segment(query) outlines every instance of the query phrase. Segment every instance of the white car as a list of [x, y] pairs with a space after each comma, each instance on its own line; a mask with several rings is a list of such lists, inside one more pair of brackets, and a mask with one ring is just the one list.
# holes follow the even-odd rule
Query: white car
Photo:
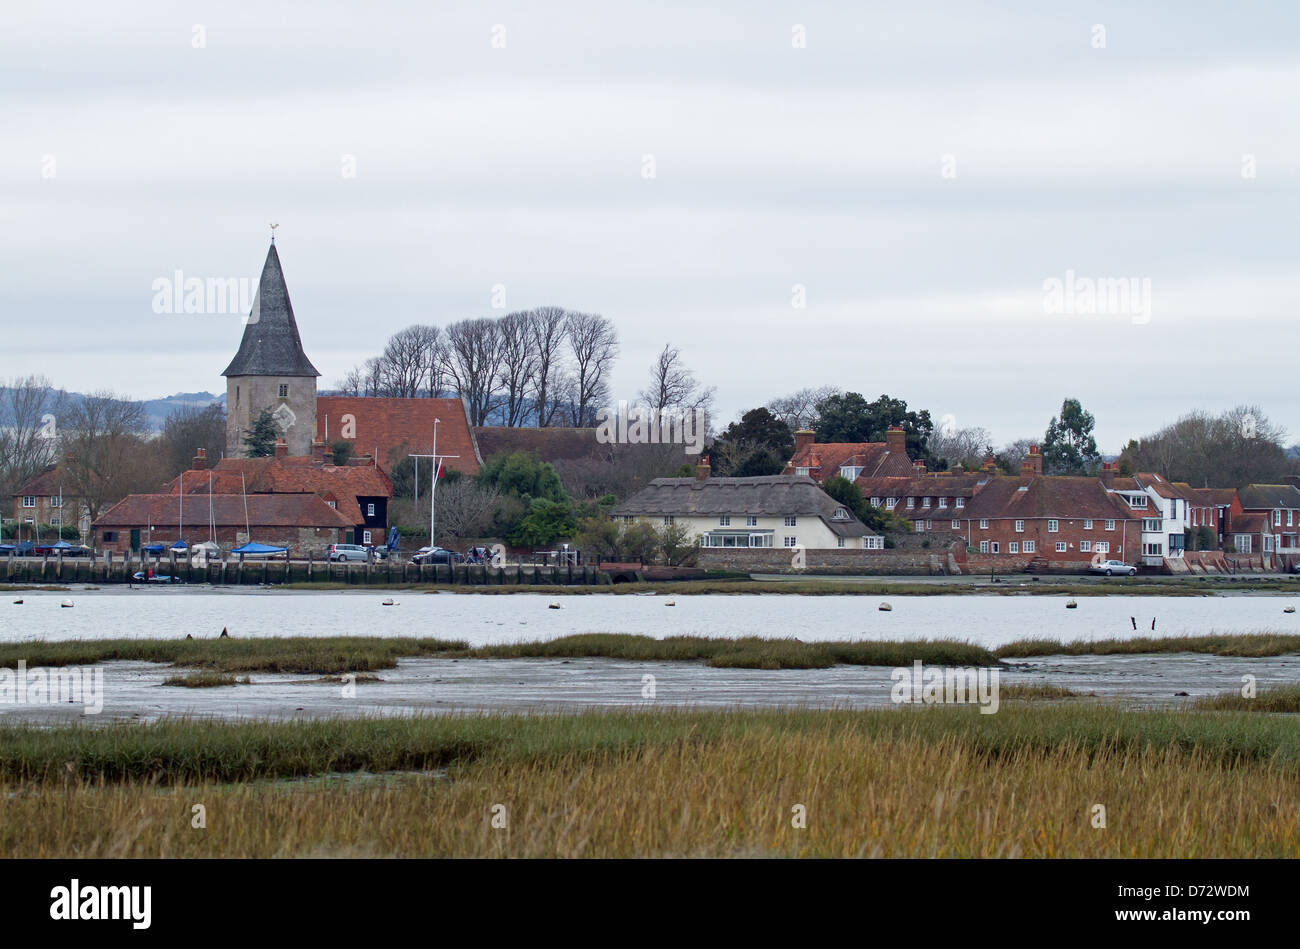
[[1121, 561], [1115, 560], [1107, 560], [1091, 564], [1089, 568], [1090, 572], [1102, 574], [1107, 576], [1118, 575], [1133, 577], [1137, 575], [1137, 567]]

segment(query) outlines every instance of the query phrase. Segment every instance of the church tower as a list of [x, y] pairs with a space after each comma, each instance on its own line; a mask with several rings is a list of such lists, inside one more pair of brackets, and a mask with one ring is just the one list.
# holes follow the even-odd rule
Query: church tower
[[309, 361], [303, 349], [276, 248], [273, 239], [261, 275], [259, 285], [237, 354], [222, 374], [227, 378], [227, 420], [226, 457], [243, 457], [247, 451], [242, 439], [265, 408], [273, 413], [288, 447], [288, 455], [310, 456], [316, 428], [316, 379], [320, 374]]

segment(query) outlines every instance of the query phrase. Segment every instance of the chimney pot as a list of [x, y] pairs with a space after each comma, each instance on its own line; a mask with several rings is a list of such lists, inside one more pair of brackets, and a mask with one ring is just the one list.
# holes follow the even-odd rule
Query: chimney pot
[[196, 470], [201, 470], [206, 469], [207, 465], [206, 452], [205, 448], [198, 448], [195, 456], [192, 462], [192, 468]]
[[695, 477], [697, 481], [702, 481], [706, 480], [710, 477], [711, 469], [708, 456], [702, 456], [700, 461], [696, 464]]

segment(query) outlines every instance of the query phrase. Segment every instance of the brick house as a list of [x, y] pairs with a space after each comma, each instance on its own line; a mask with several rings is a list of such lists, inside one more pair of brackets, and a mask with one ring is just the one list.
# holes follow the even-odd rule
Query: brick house
[[13, 496], [13, 517], [22, 530], [40, 525], [61, 528], [67, 526], [77, 527], [83, 535], [91, 528], [88, 511], [81, 498], [65, 492], [74, 482], [59, 465], [51, 465], [19, 487]]
[[213, 540], [227, 549], [251, 541], [287, 547], [294, 556], [320, 550], [332, 543], [350, 542], [353, 526], [348, 517], [330, 506], [320, 497], [313, 493], [278, 494], [212, 494], [157, 494], [128, 496], [105, 512], [94, 524], [95, 547], [121, 555], [151, 543], [171, 544], [182, 537], [192, 544]]
[[[1235, 543], [1237, 536], [1251, 544], [1250, 550], [1236, 549], [1241, 553], [1286, 554], [1300, 554], [1300, 489], [1292, 484], [1251, 484], [1237, 491], [1243, 514], [1232, 520], [1231, 529]], [[1261, 525], [1259, 517], [1265, 519]]]
[[310, 494], [318, 497], [351, 523], [351, 534], [341, 542], [380, 545], [385, 541], [388, 525], [388, 504], [394, 488], [387, 474], [366, 455], [354, 456], [346, 466], [333, 466], [329, 447], [317, 442], [312, 456], [289, 456], [286, 445], [281, 441], [274, 456], [254, 459], [226, 458], [209, 470], [204, 450], [200, 449], [189, 471], [183, 473], [165, 487], [165, 493], [206, 496], [210, 492], [214, 495], [283, 495]]
[[782, 474], [810, 477], [820, 485], [835, 474], [854, 482], [860, 477], [873, 478], [890, 476], [909, 477], [913, 474], [912, 463], [906, 453], [906, 434], [902, 428], [894, 427], [887, 431], [885, 442], [837, 443], [815, 443], [815, 433], [809, 430], [801, 430], [795, 433], [795, 449]]
[[377, 463], [390, 470], [410, 454], [433, 454], [435, 418], [437, 422], [437, 453], [446, 457], [445, 467], [470, 475], [478, 474], [482, 462], [463, 402], [458, 398], [400, 398], [321, 396], [316, 399], [316, 441], [330, 445], [341, 440], [352, 441], [357, 452], [371, 453]]

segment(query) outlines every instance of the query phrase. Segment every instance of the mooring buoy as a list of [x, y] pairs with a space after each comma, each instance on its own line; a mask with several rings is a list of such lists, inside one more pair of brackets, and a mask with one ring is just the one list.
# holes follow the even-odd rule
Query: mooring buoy
[[1065, 604], [1066, 609], [1076, 609], [1078, 605], [1074, 599], [1069, 599]]
[[878, 611], [887, 612], [892, 611], [892, 606], [887, 602], [881, 602], [878, 607]]
[[75, 605], [71, 599], [65, 599], [60, 604], [61, 608], [71, 608]]

